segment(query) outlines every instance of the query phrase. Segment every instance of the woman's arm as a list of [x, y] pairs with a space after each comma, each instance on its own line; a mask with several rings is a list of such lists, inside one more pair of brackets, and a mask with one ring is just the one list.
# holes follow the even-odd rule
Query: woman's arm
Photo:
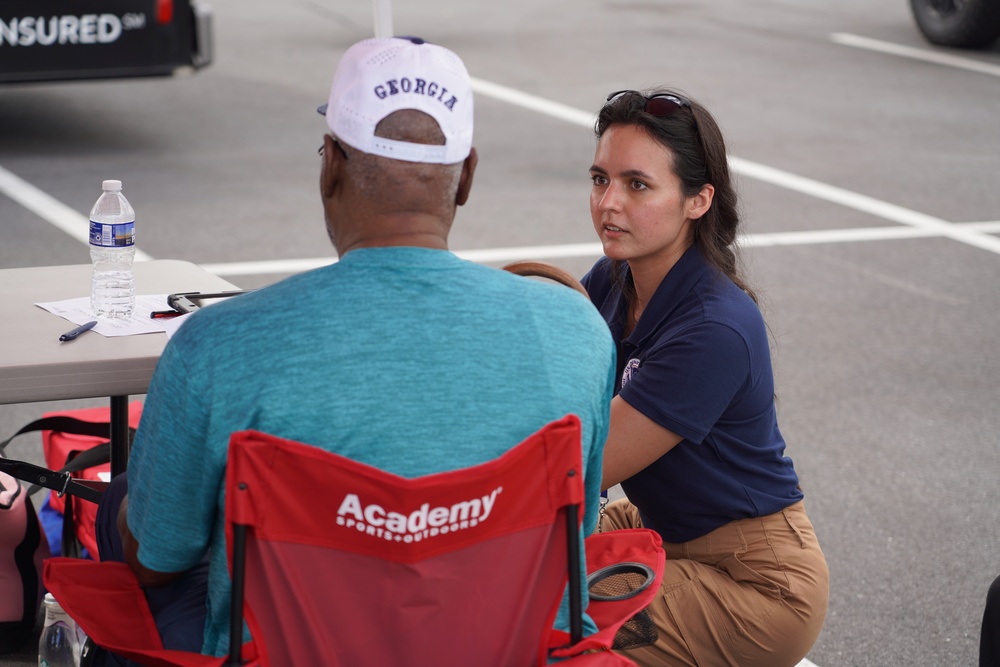
[[669, 451], [681, 441], [682, 437], [657, 424], [627, 403], [619, 395], [611, 401], [611, 408], [609, 432], [604, 451], [602, 489], [607, 489], [627, 479], [642, 470]]

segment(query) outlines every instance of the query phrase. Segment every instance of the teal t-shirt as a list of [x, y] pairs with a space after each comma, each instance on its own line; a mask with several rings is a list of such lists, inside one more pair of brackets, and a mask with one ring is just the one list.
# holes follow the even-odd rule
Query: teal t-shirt
[[[184, 571], [210, 554], [208, 610], [203, 653], [221, 655], [227, 653], [230, 585], [226, 563], [223, 498], [227, 446], [231, 432], [250, 428], [315, 445], [407, 478], [474, 465], [497, 457], [547, 423], [572, 412], [582, 419], [586, 495], [584, 534], [596, 526], [603, 444], [606, 437], [615, 363], [613, 343], [606, 324], [588, 300], [572, 290], [461, 260], [448, 251], [403, 247], [352, 250], [336, 263], [194, 313], [169, 342], [153, 377], [129, 463], [129, 527], [140, 542], [139, 559], [149, 569], [166, 572]], [[322, 493], [316, 492], [317, 511], [322, 511]], [[565, 603], [557, 625], [565, 628]]]

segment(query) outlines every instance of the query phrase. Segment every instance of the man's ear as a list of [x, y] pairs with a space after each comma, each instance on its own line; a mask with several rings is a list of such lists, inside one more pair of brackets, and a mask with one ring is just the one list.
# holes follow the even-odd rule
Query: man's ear
[[472, 185], [474, 174], [478, 161], [478, 155], [475, 147], [472, 147], [469, 155], [464, 161], [456, 195], [456, 204], [460, 206], [464, 205], [468, 200]]
[[341, 171], [343, 157], [331, 134], [325, 134], [323, 147], [320, 180], [321, 195], [324, 200], [332, 197], [342, 176]]

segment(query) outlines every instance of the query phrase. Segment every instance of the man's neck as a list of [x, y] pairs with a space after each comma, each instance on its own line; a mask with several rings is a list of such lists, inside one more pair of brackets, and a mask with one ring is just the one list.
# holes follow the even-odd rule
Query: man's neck
[[439, 217], [427, 214], [407, 212], [403, 213], [377, 215], [352, 226], [354, 233], [339, 240], [338, 251], [342, 255], [356, 248], [402, 246], [448, 250], [448, 233], [449, 225], [445, 225]]
[[363, 248], [403, 246], [407, 247], [418, 247], [444, 250], [448, 249], [447, 239], [442, 238], [438, 235], [423, 233], [410, 233], [408, 234], [396, 234], [389, 236], [370, 238], [358, 241], [343, 249], [340, 253], [342, 255], [351, 250]]

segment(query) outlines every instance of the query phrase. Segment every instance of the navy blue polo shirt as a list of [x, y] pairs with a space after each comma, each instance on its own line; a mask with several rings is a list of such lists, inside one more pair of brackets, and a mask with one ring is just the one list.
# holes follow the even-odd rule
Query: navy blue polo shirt
[[791, 460], [784, 456], [785, 444], [777, 424], [773, 378], [766, 327], [757, 305], [726, 276], [706, 262], [697, 246], [692, 246], [669, 272], [655, 292], [631, 335], [623, 340], [624, 299], [610, 277], [611, 261], [602, 257], [582, 281], [611, 330], [618, 349], [618, 377], [615, 393], [651, 420], [684, 438], [675, 448], [621, 484], [629, 499], [639, 509], [644, 526], [658, 531], [666, 542], [685, 542], [701, 536], [733, 520], [773, 514], [803, 498]]

